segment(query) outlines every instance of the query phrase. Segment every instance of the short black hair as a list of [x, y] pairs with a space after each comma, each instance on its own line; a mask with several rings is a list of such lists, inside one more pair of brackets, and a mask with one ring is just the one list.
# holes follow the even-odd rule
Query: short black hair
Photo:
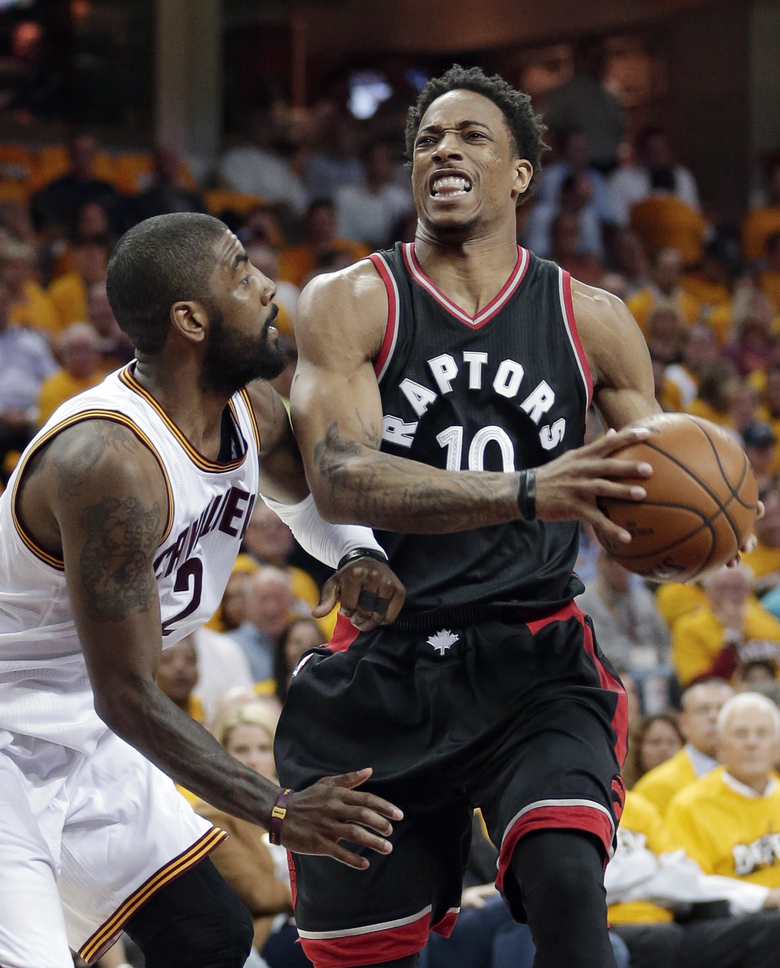
[[109, 262], [106, 281], [107, 294], [114, 315], [119, 325], [140, 352], [150, 354], [160, 353], [165, 344], [169, 327], [171, 306], [179, 300], [196, 300], [208, 307], [213, 303], [208, 283], [215, 266], [214, 244], [229, 228], [215, 217], [199, 213], [173, 213], [150, 218], [131, 228], [119, 241]]
[[533, 168], [533, 174], [529, 187], [523, 195], [527, 197], [541, 170], [541, 157], [547, 146], [543, 139], [546, 128], [540, 115], [534, 111], [529, 95], [514, 88], [500, 75], [488, 76], [479, 67], [465, 68], [456, 64], [439, 77], [431, 79], [422, 89], [415, 104], [408, 110], [405, 138], [406, 155], [410, 162], [413, 157], [414, 145], [422, 118], [430, 105], [439, 97], [454, 90], [470, 90], [492, 100], [502, 112], [517, 156], [528, 160]]

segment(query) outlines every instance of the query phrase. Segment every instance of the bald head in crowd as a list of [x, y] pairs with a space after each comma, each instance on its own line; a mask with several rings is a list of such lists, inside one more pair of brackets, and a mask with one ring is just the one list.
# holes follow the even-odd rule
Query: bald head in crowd
[[744, 692], [730, 698], [721, 709], [717, 722], [719, 758], [730, 775], [761, 795], [765, 792], [780, 752], [780, 709], [768, 698], [758, 693]]

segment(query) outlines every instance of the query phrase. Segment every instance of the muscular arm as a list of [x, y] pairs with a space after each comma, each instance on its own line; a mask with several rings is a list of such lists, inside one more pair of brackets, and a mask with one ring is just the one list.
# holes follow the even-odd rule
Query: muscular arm
[[572, 280], [572, 298], [575, 317], [594, 383], [594, 400], [608, 427], [618, 430], [637, 420], [661, 411], [655, 399], [653, 373], [648, 349], [640, 330], [624, 303], [614, 295]]
[[[298, 304], [296, 330], [300, 358], [291, 393], [292, 418], [312, 493], [322, 514], [331, 521], [357, 522], [388, 530], [410, 533], [448, 533], [507, 522], [520, 517], [517, 501], [519, 474], [468, 471], [452, 472], [380, 452], [383, 412], [373, 364], [384, 336], [388, 305], [384, 287], [373, 266], [365, 261], [342, 272], [315, 279], [305, 290]], [[547, 520], [582, 518], [600, 526], [622, 542], [631, 537], [610, 523], [595, 507], [595, 496], [607, 495], [638, 501], [645, 493], [606, 479], [647, 474], [633, 462], [608, 458], [612, 451], [635, 439], [631, 432], [567, 454], [538, 470], [537, 515]]]

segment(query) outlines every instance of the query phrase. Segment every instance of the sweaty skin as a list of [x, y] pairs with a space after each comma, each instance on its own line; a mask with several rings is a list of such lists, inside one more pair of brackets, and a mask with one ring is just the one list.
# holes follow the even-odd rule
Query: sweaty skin
[[[130, 429], [112, 420], [88, 419], [66, 428], [36, 452], [26, 466], [19, 488], [18, 508], [22, 525], [40, 547], [63, 561], [69, 596], [99, 715], [112, 730], [178, 782], [219, 809], [267, 828], [280, 787], [233, 759], [211, 735], [162, 693], [154, 681], [162, 645], [160, 605], [153, 561], [168, 524], [168, 498], [162, 471], [152, 453]], [[169, 334], [163, 351], [155, 356], [139, 354], [136, 376], [196, 449], [211, 461], [219, 459], [221, 417], [228, 400], [203, 388], [201, 377], [208, 341], [209, 314], [200, 303], [181, 301], [171, 306]], [[369, 862], [339, 843], [344, 840], [388, 854], [391, 819], [400, 820], [402, 813], [382, 798], [353, 790], [371, 776], [370, 769], [325, 779], [290, 796], [280, 838], [292, 851], [326, 854], [360, 870]], [[274, 284], [250, 264], [237, 237], [226, 231], [214, 246], [215, 264], [211, 279], [211, 295], [232, 333], [258, 341], [273, 311]], [[301, 460], [284, 407], [268, 383], [256, 382], [249, 391], [261, 438], [261, 492], [283, 503], [296, 503], [308, 494]], [[402, 606], [404, 590], [386, 564], [363, 559], [337, 573], [330, 587], [362, 629], [393, 620]], [[386, 615], [359, 609], [356, 600], [364, 588], [391, 601]]]

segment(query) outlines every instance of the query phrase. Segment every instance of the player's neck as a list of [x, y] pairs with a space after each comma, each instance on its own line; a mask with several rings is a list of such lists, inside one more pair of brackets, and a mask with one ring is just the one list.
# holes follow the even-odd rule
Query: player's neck
[[201, 386], [201, 371], [200, 362], [197, 358], [172, 360], [165, 358], [165, 350], [158, 358], [140, 356], [135, 368], [135, 379], [157, 402], [195, 450], [209, 460], [217, 460], [220, 451], [221, 439], [222, 414], [229, 399], [205, 392]]
[[488, 236], [454, 241], [435, 237], [420, 227], [415, 242], [415, 255], [423, 271], [437, 287], [465, 311], [474, 316], [490, 303], [505, 285], [517, 263], [517, 245], [513, 225], [510, 230], [504, 230]]

